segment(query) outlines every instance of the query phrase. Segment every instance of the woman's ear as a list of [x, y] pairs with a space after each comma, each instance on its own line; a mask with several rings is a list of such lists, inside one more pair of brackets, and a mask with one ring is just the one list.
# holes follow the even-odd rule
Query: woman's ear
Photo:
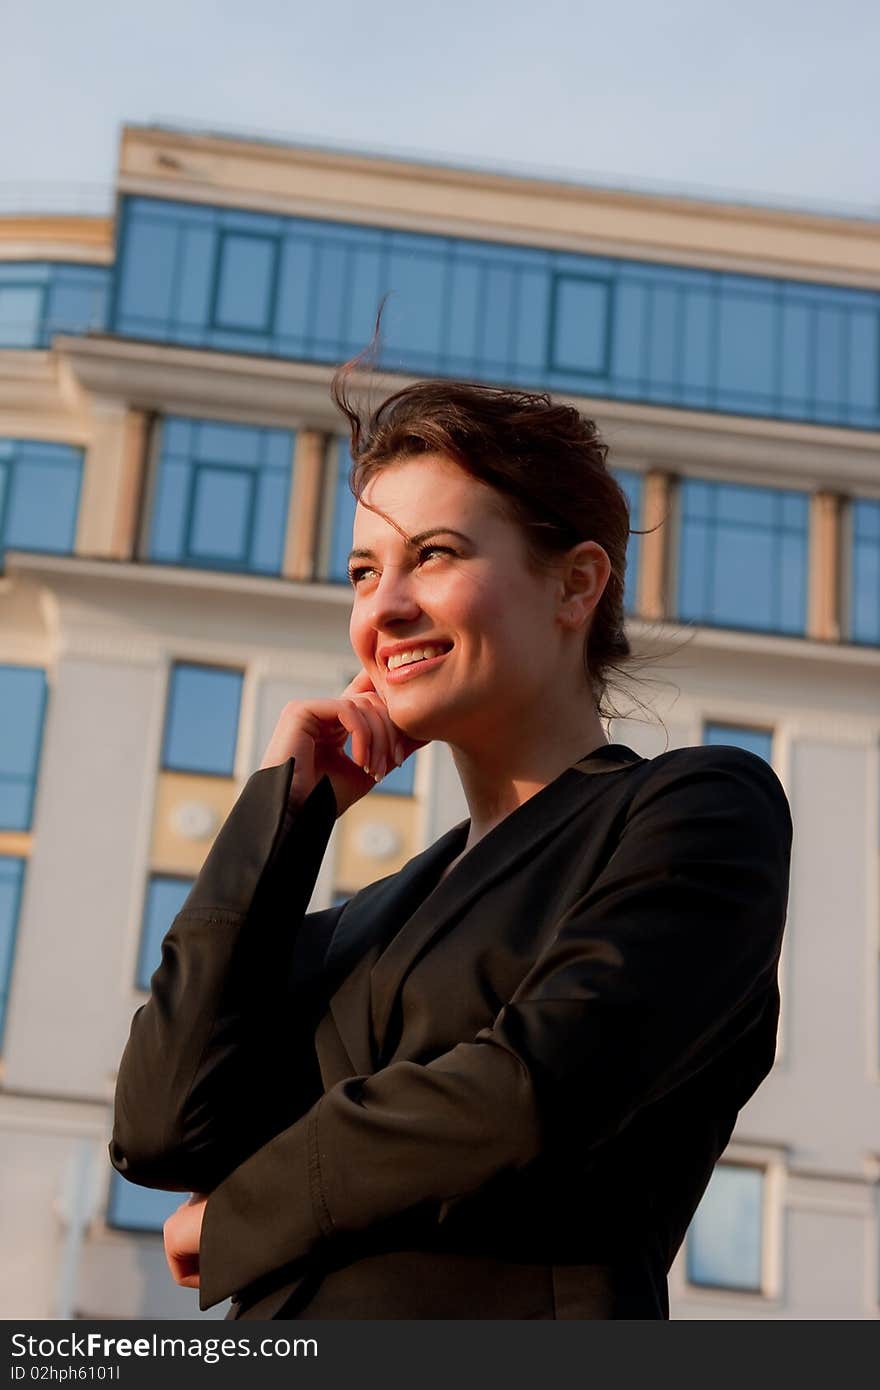
[[562, 601], [560, 614], [569, 625], [578, 627], [588, 620], [599, 602], [609, 579], [611, 570], [610, 559], [602, 546], [592, 540], [579, 543], [569, 551], [566, 557], [562, 575]]

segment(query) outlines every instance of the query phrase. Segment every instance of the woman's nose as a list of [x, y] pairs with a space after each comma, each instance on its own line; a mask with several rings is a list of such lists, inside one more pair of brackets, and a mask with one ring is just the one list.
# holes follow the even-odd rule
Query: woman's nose
[[388, 566], [384, 570], [371, 595], [368, 616], [370, 623], [379, 630], [387, 623], [396, 619], [409, 618], [419, 613], [419, 606], [411, 576], [403, 567]]

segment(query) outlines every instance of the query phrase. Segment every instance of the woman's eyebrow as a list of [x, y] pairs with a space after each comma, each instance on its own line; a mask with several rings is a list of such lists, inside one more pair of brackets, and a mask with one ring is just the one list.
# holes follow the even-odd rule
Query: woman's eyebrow
[[[445, 527], [434, 527], [411, 537], [407, 543], [411, 547], [415, 547], [434, 535], [445, 534], [457, 536], [466, 543], [471, 544], [470, 538], [463, 533], [453, 528]], [[369, 549], [359, 549], [351, 549], [348, 558], [349, 562], [355, 558], [375, 558], [375, 552]]]

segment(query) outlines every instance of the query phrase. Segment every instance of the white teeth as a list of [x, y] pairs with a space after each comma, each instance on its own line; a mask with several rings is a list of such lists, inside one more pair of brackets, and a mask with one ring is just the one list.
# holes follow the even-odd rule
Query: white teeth
[[438, 646], [409, 649], [403, 652], [392, 655], [386, 663], [389, 671], [406, 664], [410, 664], [416, 661], [443, 653], [443, 648]]

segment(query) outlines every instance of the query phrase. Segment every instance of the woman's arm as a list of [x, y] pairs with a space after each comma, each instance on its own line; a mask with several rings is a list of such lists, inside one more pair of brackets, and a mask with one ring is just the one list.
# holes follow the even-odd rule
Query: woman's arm
[[640, 1110], [686, 1081], [733, 1044], [754, 1020], [775, 981], [787, 903], [792, 828], [787, 799], [772, 769], [754, 754], [717, 746], [664, 757], [633, 798], [621, 839], [603, 872], [564, 915], [555, 936], [491, 1026], [427, 1064], [397, 1061], [372, 1076], [347, 1077], [328, 1090], [307, 1113], [241, 1164], [208, 1196], [200, 1240], [200, 1308], [206, 1309], [233, 1292], [305, 1256], [335, 1236], [356, 1233], [423, 1203], [436, 1204], [438, 1221], [449, 1207], [502, 1172], [521, 1169], [546, 1150], [585, 1154], [613, 1136]]
[[208, 1191], [252, 1152], [308, 1109], [322, 1090], [313, 1041], [314, 1028], [326, 1005], [321, 996], [321, 964], [342, 907], [306, 914], [337, 812], [330, 780], [323, 776], [297, 811], [288, 810], [294, 757], [252, 774], [218, 834], [193, 887], [163, 941], [161, 963], [152, 977], [150, 999], [135, 1013], [118, 1074], [110, 1158], [114, 1168], [136, 1184], [179, 1191]]

